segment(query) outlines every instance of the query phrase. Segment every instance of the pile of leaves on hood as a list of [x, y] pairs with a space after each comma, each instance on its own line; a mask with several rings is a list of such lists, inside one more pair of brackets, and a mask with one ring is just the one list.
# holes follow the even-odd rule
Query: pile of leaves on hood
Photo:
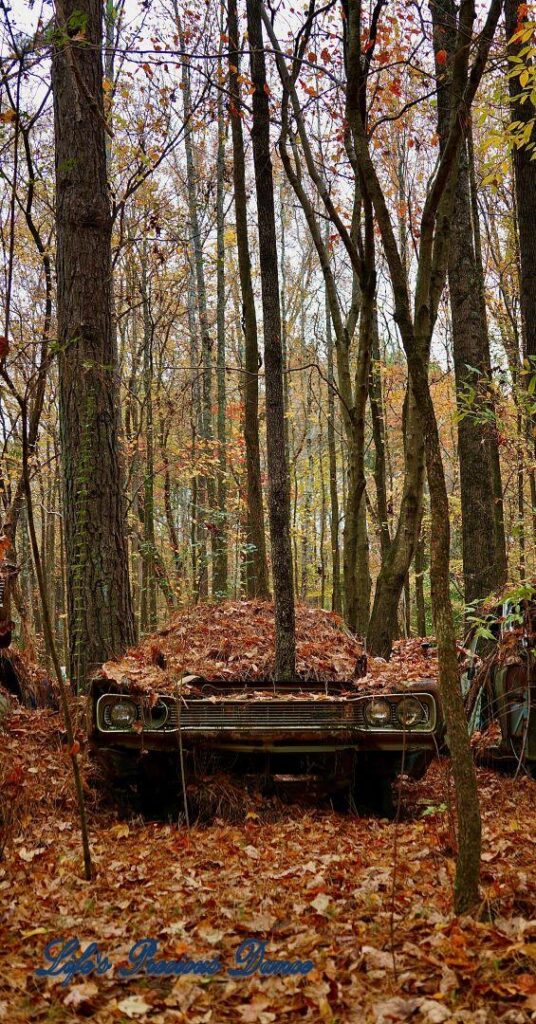
[[[82, 758], [95, 880], [85, 883], [68, 753], [60, 715], [50, 711], [33, 711], [15, 707], [1, 736], [0, 791], [5, 840], [0, 865], [0, 1021], [4, 1024], [93, 1021], [97, 1024], [252, 1024], [399, 1024], [528, 1024], [536, 1019], [535, 784], [523, 776], [516, 780], [478, 769], [484, 831], [481, 914], [456, 920], [451, 913], [454, 860], [449, 762], [437, 761], [421, 782], [403, 784], [400, 823], [335, 813], [330, 808], [295, 812], [291, 804], [267, 824], [254, 809], [240, 826], [219, 820], [204, 828], [145, 821], [138, 816], [120, 819], [91, 796], [84, 753]], [[146, 936], [158, 941], [157, 959], [221, 959], [222, 971], [212, 977], [118, 977], [133, 944]], [[93, 941], [113, 965], [101, 975], [77, 976], [63, 988], [62, 977], [37, 977], [46, 945], [56, 937], [79, 940], [82, 951]], [[313, 961], [313, 970], [304, 977], [229, 976], [239, 944], [250, 935], [266, 942], [266, 958]]]
[[[102, 669], [103, 677], [139, 692], [171, 692], [184, 677], [198, 676], [208, 680], [234, 682], [266, 681], [273, 677], [275, 645], [273, 605], [267, 602], [249, 601], [229, 601], [218, 605], [201, 605], [177, 615], [169, 625], [127, 652], [123, 658], [105, 663]], [[338, 614], [299, 605], [296, 610], [296, 632], [297, 648], [296, 673], [307, 692], [307, 680], [334, 681], [345, 684], [348, 690], [357, 688], [393, 689], [404, 683], [437, 676], [437, 659], [429, 642], [418, 639], [397, 642], [391, 661], [366, 656], [362, 642], [349, 633]], [[185, 682], [183, 692], [192, 688]]]

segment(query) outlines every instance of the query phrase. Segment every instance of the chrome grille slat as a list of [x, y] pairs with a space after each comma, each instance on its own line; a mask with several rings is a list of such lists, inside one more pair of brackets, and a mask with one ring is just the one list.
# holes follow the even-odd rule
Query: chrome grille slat
[[217, 702], [199, 701], [185, 701], [177, 714], [182, 729], [189, 731], [208, 729], [217, 730], [248, 728], [253, 730], [298, 728], [303, 729], [346, 729], [358, 726], [362, 717], [357, 710], [357, 706], [344, 702], [332, 704], [300, 700], [296, 701], [278, 701], [273, 699], [268, 701], [221, 701]]

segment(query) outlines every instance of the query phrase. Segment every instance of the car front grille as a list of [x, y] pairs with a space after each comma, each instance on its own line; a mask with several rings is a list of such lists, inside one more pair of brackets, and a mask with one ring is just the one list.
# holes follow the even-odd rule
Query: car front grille
[[[117, 728], [111, 723], [110, 710], [113, 703], [121, 699], [118, 695], [106, 694], [97, 701], [97, 727], [102, 732], [109, 733], [156, 732], [163, 733], [180, 731], [186, 734], [213, 734], [222, 732], [251, 733], [351, 732], [360, 731], [389, 733], [395, 730], [400, 733], [404, 731], [397, 717], [397, 707], [404, 694], [389, 694], [390, 718], [380, 726], [370, 726], [364, 712], [373, 695], [344, 699], [311, 700], [304, 698], [282, 700], [275, 698], [264, 699], [186, 698], [163, 696], [158, 700], [167, 707], [167, 717], [161, 727], [151, 723], [150, 712], [143, 707], [143, 701], [134, 697], [127, 697], [138, 706], [138, 719], [132, 728]], [[434, 698], [428, 693], [415, 694], [423, 708], [424, 720], [406, 731], [414, 733], [431, 733], [436, 727], [436, 710]]]
[[272, 700], [224, 701], [186, 700], [176, 705], [168, 721], [170, 728], [172, 721], [175, 728], [179, 727], [186, 732], [233, 730], [262, 731], [285, 730], [340, 730], [364, 727], [363, 703], [359, 701], [308, 701], [303, 699], [295, 701]]

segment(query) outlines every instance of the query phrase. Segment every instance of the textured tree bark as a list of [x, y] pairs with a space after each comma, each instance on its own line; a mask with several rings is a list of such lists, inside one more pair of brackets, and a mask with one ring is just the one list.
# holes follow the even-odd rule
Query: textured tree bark
[[[214, 542], [213, 595], [220, 599], [227, 596], [228, 584], [227, 519], [226, 408], [226, 379], [225, 314], [225, 218], [224, 214], [225, 172], [225, 129], [223, 92], [220, 88], [218, 95], [218, 139], [216, 177], [217, 280], [217, 428], [218, 450], [217, 499], [218, 511]], [[221, 53], [218, 62], [218, 70], [222, 81], [223, 75]]]
[[[307, 396], [305, 415], [306, 431], [305, 444], [307, 459], [307, 467], [303, 498], [303, 510], [301, 514], [301, 585], [296, 590], [302, 602], [307, 603], [310, 578], [310, 561], [314, 556], [314, 545], [310, 544], [313, 524], [312, 519], [313, 488], [314, 484], [312, 446], [312, 389], [309, 381], [306, 386]], [[304, 326], [302, 322], [302, 343], [305, 344]]]
[[374, 463], [374, 476], [377, 505], [377, 525], [380, 543], [381, 559], [385, 558], [391, 542], [389, 524], [386, 479], [385, 426], [383, 403], [383, 393], [381, 373], [377, 317], [375, 313], [374, 323], [371, 366], [369, 388], [369, 395], [375, 456]]
[[[458, 444], [462, 522], [462, 545], [465, 603], [477, 603], [504, 583], [506, 558], [503, 538], [497, 532], [495, 473], [500, 471], [493, 409], [486, 397], [491, 365], [485, 305], [482, 301], [482, 266], [478, 263], [470, 184], [468, 149], [466, 139], [460, 151], [449, 248], [448, 275], [452, 324], [454, 367], [458, 408]], [[456, 48], [457, 11], [454, 0], [435, 0], [431, 5], [435, 33], [436, 49], [447, 53], [451, 64]], [[449, 65], [435, 63], [438, 88], [438, 126], [441, 152], [446, 145], [450, 124], [451, 110]], [[481, 416], [483, 399], [490, 418]], [[467, 408], [468, 395], [474, 392], [474, 403]]]
[[270, 120], [263, 44], [260, 0], [247, 0], [247, 13], [252, 83], [255, 90], [252, 97], [253, 115], [252, 137], [256, 187], [263, 315], [264, 346], [266, 381], [266, 411], [270, 528], [275, 609], [276, 643], [275, 673], [277, 678], [285, 679], [292, 678], [295, 672], [295, 623], [292, 557], [290, 538], [290, 503], [289, 478], [284, 436], [284, 408], [278, 270], [273, 181], [270, 151]]
[[[184, 118], [187, 126], [184, 135], [186, 160], [188, 201], [192, 251], [194, 288], [200, 333], [201, 347], [200, 358], [202, 370], [200, 404], [199, 439], [203, 456], [212, 456], [213, 429], [212, 416], [212, 342], [209, 326], [203, 249], [199, 213], [196, 162], [190, 122], [192, 117], [192, 105], [189, 61], [182, 61], [182, 79]], [[196, 528], [199, 543], [197, 560], [198, 568], [196, 591], [198, 599], [207, 599], [210, 589], [210, 571], [207, 536], [210, 532], [203, 525], [207, 518], [212, 522], [216, 501], [215, 477], [209, 473], [198, 478], [197, 487], [198, 504], [203, 511], [201, 515], [196, 514], [197, 521]], [[174, 8], [177, 27], [181, 47], [185, 49], [185, 40], [176, 2]]]
[[376, 583], [372, 609], [367, 636], [367, 649], [374, 655], [389, 658], [397, 628], [397, 612], [406, 576], [412, 561], [421, 517], [423, 492], [425, 473], [424, 438], [421, 418], [413, 390], [408, 382], [405, 424], [405, 470], [404, 485], [396, 531], [389, 546], [384, 553]]
[[[532, 377], [536, 374], [536, 299], [534, 283], [536, 276], [536, 234], [534, 227], [536, 220], [536, 164], [532, 158], [533, 154], [526, 145], [513, 150], [515, 193], [515, 206], [519, 247], [519, 269], [523, 359], [528, 363], [526, 373], [520, 373], [520, 382], [528, 386]], [[516, 0], [505, 0], [505, 18], [508, 56], [517, 57], [527, 44], [519, 40], [511, 41], [518, 25], [523, 26], [532, 16], [529, 10], [523, 10]], [[511, 119], [525, 125], [533, 119], [535, 114], [534, 97], [520, 96], [521, 90], [519, 77], [509, 78], [511, 110]], [[523, 471], [522, 465], [518, 477], [518, 506], [520, 521], [519, 546], [519, 565], [522, 575], [525, 570], [524, 498], [522, 487]], [[527, 418], [527, 433], [532, 450], [536, 451], [536, 415], [533, 411]], [[536, 492], [536, 482], [534, 466], [529, 466], [528, 470], [533, 509], [533, 529], [535, 524], [533, 499]]]
[[424, 593], [424, 578], [423, 580], [425, 565], [425, 540], [422, 524], [415, 554], [415, 598], [416, 610], [417, 632], [418, 636], [422, 637], [426, 636], [426, 611]]
[[167, 439], [166, 434], [162, 425], [160, 450], [162, 463], [164, 468], [164, 506], [174, 569], [174, 581], [175, 603], [180, 605], [183, 585], [184, 566], [181, 558], [179, 537], [176, 525], [172, 499], [172, 486], [168, 455], [166, 445]]
[[[102, 55], [102, 5], [96, 0], [66, 0], [56, 5], [57, 31], [52, 70], [56, 153], [58, 357], [60, 404], [60, 430], [64, 494], [68, 605], [70, 632], [70, 677], [74, 685], [83, 687], [91, 673], [107, 658], [124, 650], [134, 639], [125, 532], [125, 511], [118, 434], [118, 391], [111, 317], [111, 215], [106, 173]], [[80, 44], [69, 37], [78, 33], [81, 15], [85, 24], [85, 38]], [[71, 29], [69, 20], [76, 11], [76, 29]]]
[[332, 611], [342, 614], [341, 575], [339, 533], [339, 503], [337, 473], [337, 462], [335, 438], [335, 399], [333, 387], [334, 381], [333, 348], [332, 327], [327, 288], [325, 294], [325, 313], [328, 389], [328, 413], [327, 428], [329, 475], [330, 507], [330, 531], [332, 562]]
[[[488, 406], [490, 418], [490, 427], [487, 438], [487, 445], [489, 452], [494, 494], [495, 538], [495, 554], [498, 588], [507, 581], [508, 567], [504, 513], [504, 501], [495, 404], [492, 392], [488, 397]], [[487, 324], [486, 318], [487, 314], [485, 289], [484, 266], [482, 252], [481, 235], [473, 141], [472, 126], [470, 122], [467, 137], [472, 217], [476, 263], [478, 273], [479, 297], [482, 320]], [[492, 379], [492, 371], [489, 339], [484, 351], [484, 356], [488, 361], [485, 368], [488, 380]]]
[[[195, 604], [202, 597], [206, 597], [206, 572], [207, 560], [206, 531], [204, 527], [200, 497], [203, 481], [197, 474], [192, 477], [191, 486], [191, 513], [190, 530], [193, 595]], [[195, 313], [196, 300], [193, 269], [190, 271], [188, 283], [188, 296], [187, 303], [191, 366], [199, 366], [199, 349]], [[191, 421], [192, 441], [192, 459], [194, 466], [197, 457], [198, 437], [202, 432], [202, 412], [201, 391], [198, 381], [194, 380], [192, 387]]]
[[370, 566], [369, 545], [367, 523], [367, 511], [366, 492], [362, 493], [357, 518], [357, 542], [356, 565], [356, 610], [355, 631], [358, 636], [365, 637], [368, 628], [370, 609], [370, 599], [372, 582], [370, 574]]
[[[520, 285], [520, 301], [523, 330], [524, 354], [531, 364], [532, 373], [536, 372], [536, 291], [534, 284], [536, 277], [536, 164], [532, 157], [532, 152], [525, 146], [513, 150], [514, 173], [519, 241]], [[521, 41], [511, 41], [519, 21], [522, 26], [532, 18], [528, 9], [518, 18], [518, 0], [505, 0], [505, 19], [509, 56], [515, 57], [528, 45]], [[533, 118], [535, 113], [533, 101], [529, 98], [522, 102], [520, 97], [521, 89], [518, 77], [509, 78], [509, 85], [511, 108], [511, 119], [524, 125]]]
[[[320, 503], [319, 555], [319, 563], [317, 568], [317, 572], [320, 578], [320, 597], [319, 604], [321, 608], [325, 608], [326, 576], [326, 563], [325, 558], [326, 536], [327, 500], [325, 473], [325, 465], [324, 458], [320, 457], [319, 461]], [[322, 453], [324, 449], [323, 415], [323, 411], [319, 403], [318, 410], [318, 435], [319, 449]]]
[[145, 435], [145, 464], [143, 478], [143, 527], [142, 554], [142, 582], [140, 612], [140, 631], [154, 632], [157, 624], [156, 569], [156, 556], [154, 510], [154, 442], [152, 389], [153, 383], [153, 328], [151, 315], [147, 273], [147, 244], [144, 238], [141, 251], [140, 286], [143, 316], [143, 370], [144, 392], [143, 399]]
[[258, 421], [258, 381], [259, 359], [256, 312], [251, 272], [248, 231], [244, 149], [239, 78], [240, 68], [239, 39], [236, 0], [230, 0], [228, 10], [230, 108], [233, 151], [233, 176], [237, 245], [243, 316], [242, 322], [245, 345], [244, 432], [246, 456], [247, 496], [247, 542], [248, 546], [246, 583], [248, 597], [269, 598], [269, 581], [266, 551]]

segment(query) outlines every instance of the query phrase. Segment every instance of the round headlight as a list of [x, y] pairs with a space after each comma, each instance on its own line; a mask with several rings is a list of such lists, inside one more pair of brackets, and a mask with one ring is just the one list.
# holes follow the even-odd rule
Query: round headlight
[[389, 724], [391, 717], [391, 707], [389, 702], [383, 699], [373, 699], [366, 705], [365, 714], [366, 719], [370, 725], [380, 727]]
[[110, 723], [117, 728], [129, 728], [137, 718], [137, 706], [133, 701], [127, 700], [122, 700], [114, 704], [110, 710]]
[[167, 704], [162, 701], [158, 701], [153, 707], [146, 710], [145, 714], [146, 716], [147, 726], [152, 729], [158, 729], [164, 727], [169, 715], [169, 709]]
[[397, 708], [397, 717], [399, 721], [403, 726], [408, 728], [422, 723], [424, 719], [424, 711], [422, 706], [418, 700], [409, 696], [399, 702]]

